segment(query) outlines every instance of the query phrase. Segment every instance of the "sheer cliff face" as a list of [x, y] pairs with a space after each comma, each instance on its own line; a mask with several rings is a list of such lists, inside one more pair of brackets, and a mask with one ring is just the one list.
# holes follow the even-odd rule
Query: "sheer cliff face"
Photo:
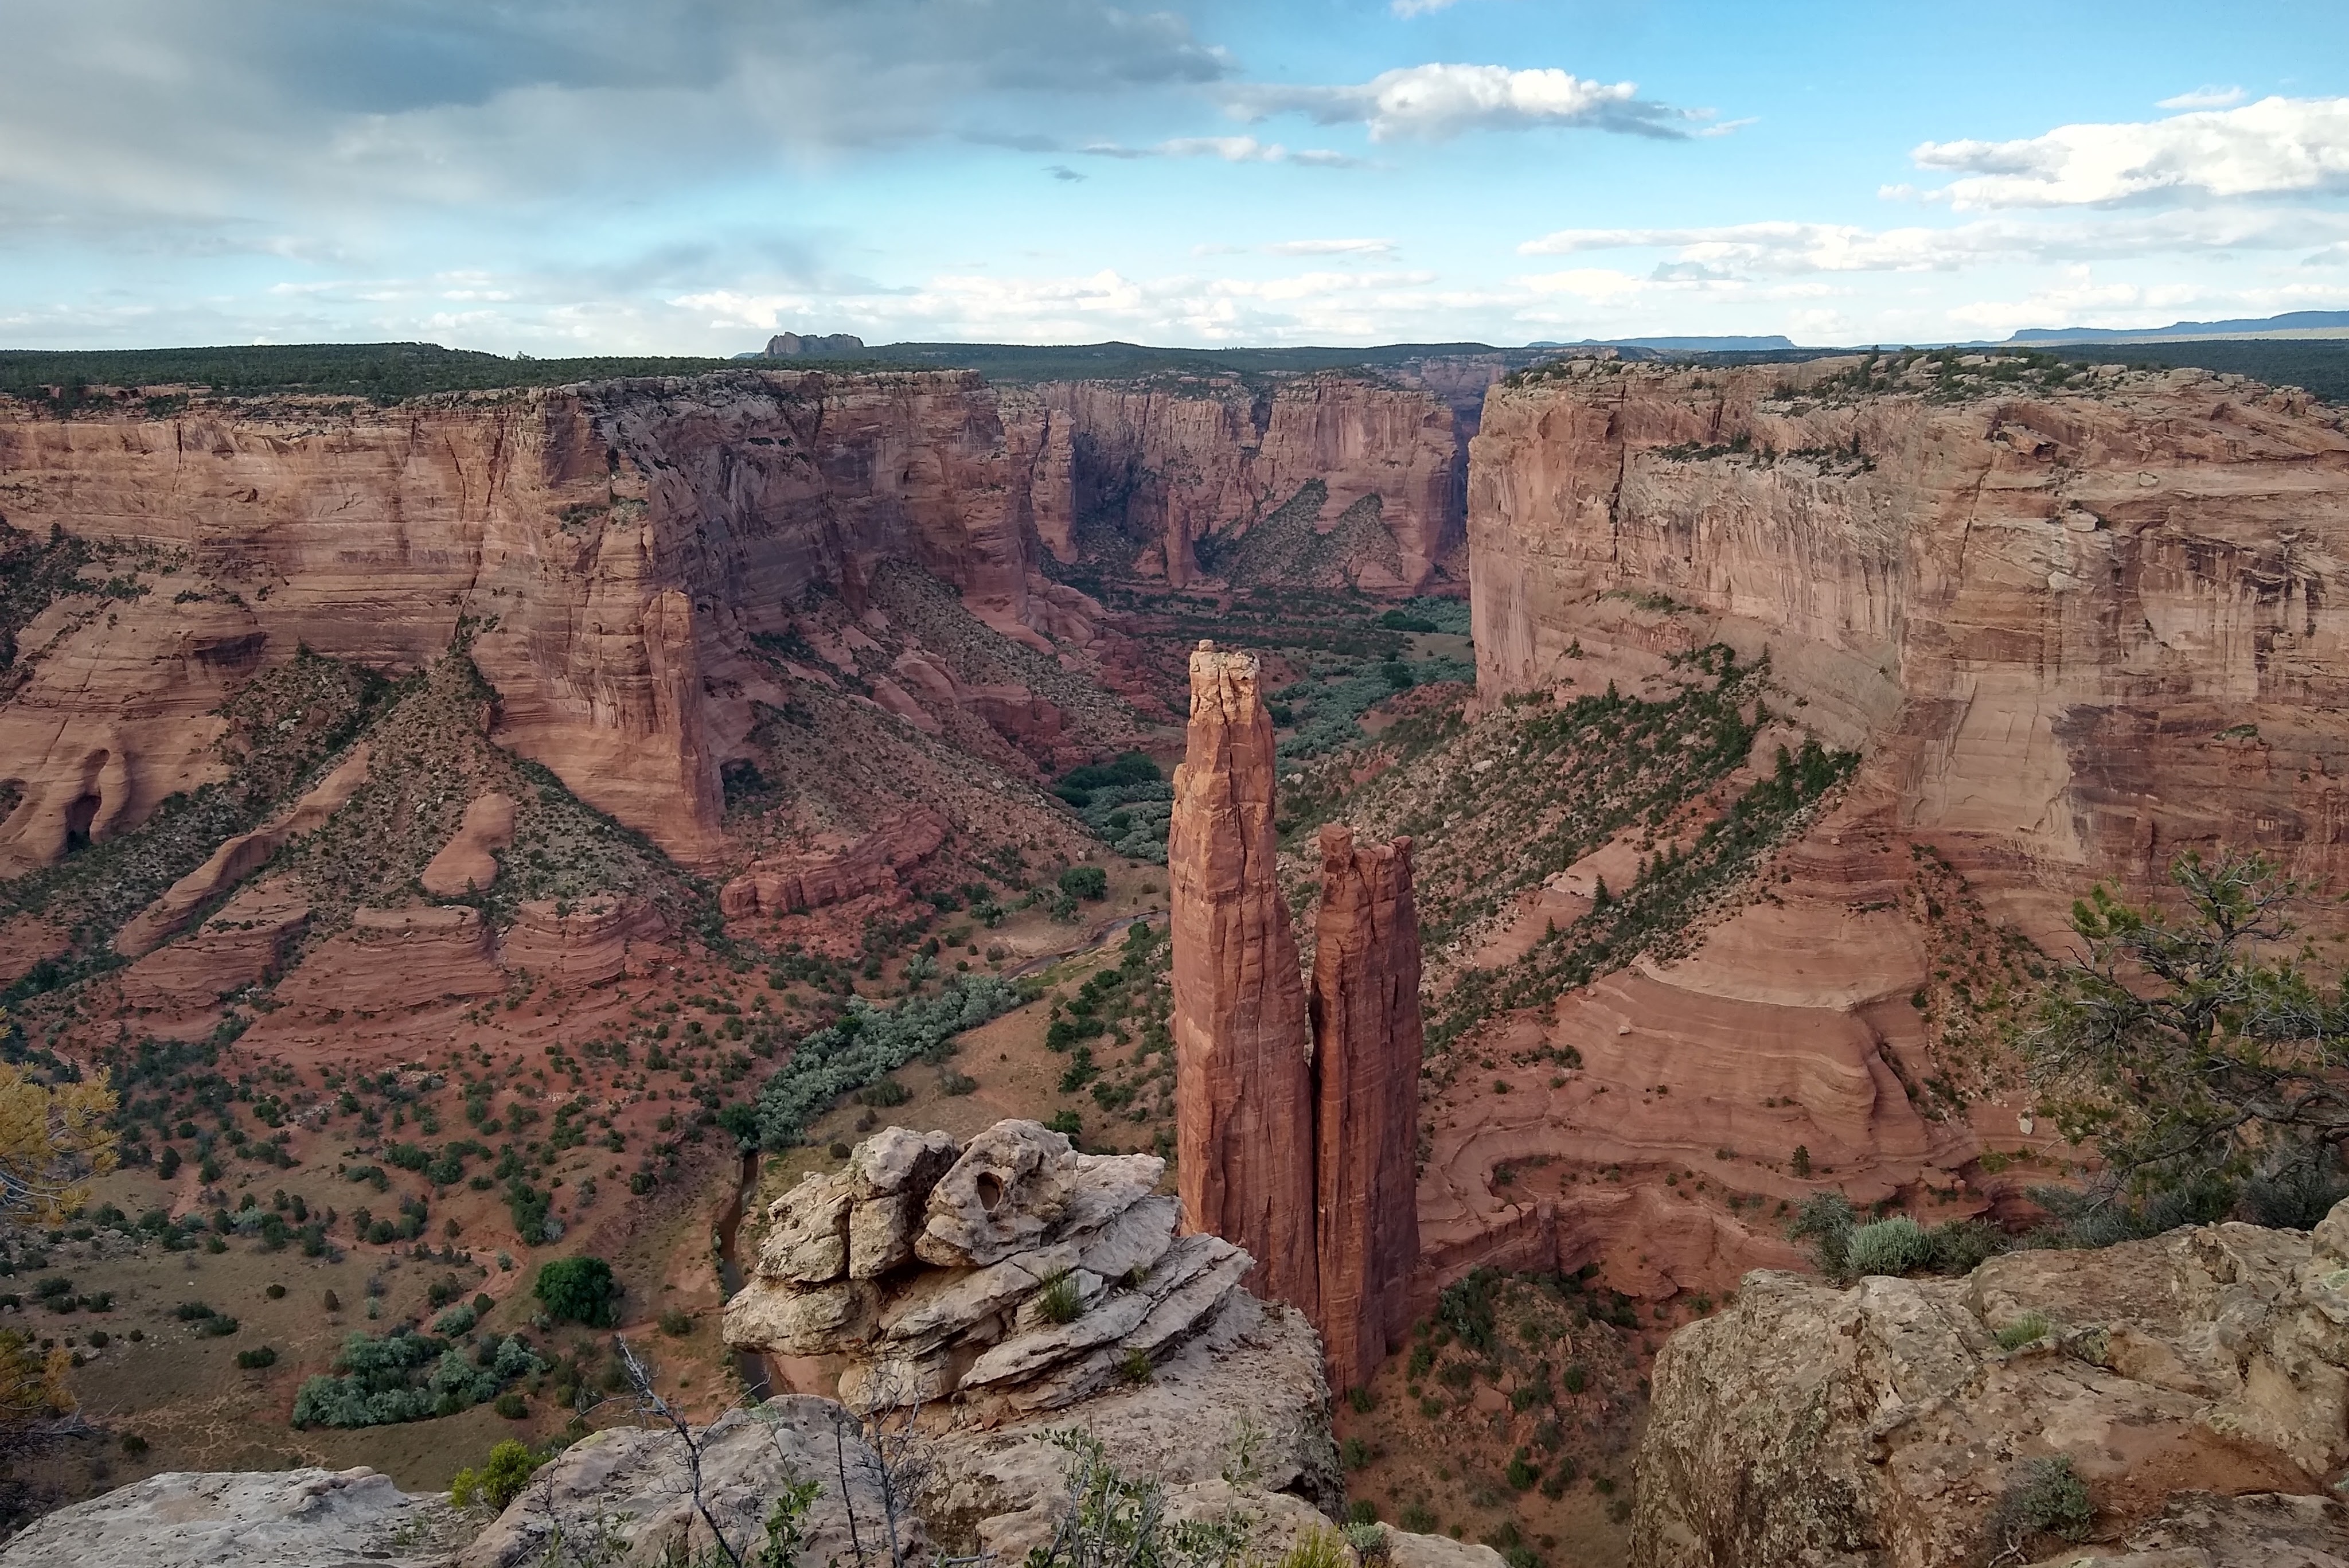
[[1410, 839], [1358, 846], [1350, 829], [1331, 824], [1319, 832], [1323, 882], [1312, 977], [1318, 1248], [1322, 1331], [1332, 1383], [1339, 1389], [1365, 1386], [1391, 1349], [1399, 1347], [1410, 1325], [1411, 1277], [1420, 1259], [1414, 1175], [1419, 1076], [1424, 1043], [1420, 1007], [1421, 957], [1413, 894]]
[[[1968, 389], [1957, 376], [1858, 379], [1852, 359], [1733, 370], [1585, 364], [1489, 396], [1471, 461], [1469, 533], [1480, 701], [1522, 693], [1658, 695], [1674, 681], [1670, 657], [1718, 640], [1771, 664], [1773, 719], [1745, 766], [1657, 837], [1696, 835], [1807, 732], [1862, 753], [1860, 773], [1669, 958], [1645, 958], [1491, 1024], [1481, 1041], [1516, 1064], [1570, 1050], [1573, 1072], [1520, 1074], [1502, 1096], [1482, 1072], [1440, 1088], [1418, 1215], [1433, 1282], [1480, 1262], [1547, 1269], [1601, 1261], [1611, 1286], [1651, 1297], [1722, 1291], [1747, 1269], [1796, 1261], [1770, 1212], [1826, 1188], [1940, 1216], [1982, 1212], [2019, 1198], [2025, 1186], [1982, 1156], [2065, 1159], [2015, 1080], [1969, 1076], [1975, 1049], [1949, 1029], [1943, 984], [1994, 957], [2009, 928], [2061, 949], [2068, 904], [2097, 877], [2145, 887], [2182, 848], [2261, 845], [2302, 874], [2349, 888], [2343, 575], [2349, 550], [2349, 437], [2306, 398], [2181, 371]], [[1650, 844], [1629, 832], [1503, 912], [1502, 928], [1570, 927], [1599, 876], [1622, 888]], [[1555, 1198], [1502, 1178], [1526, 1160], [1550, 1160]]]
[[0, 832], [0, 855], [23, 865], [54, 859], [66, 833], [131, 826], [160, 795], [204, 778], [222, 680], [300, 646], [397, 670], [418, 667], [471, 624], [475, 659], [499, 693], [499, 739], [554, 769], [576, 793], [689, 860], [709, 859], [718, 844], [719, 733], [740, 729], [758, 676], [741, 659], [752, 634], [781, 629], [810, 588], [836, 592], [856, 608], [877, 562], [908, 558], [962, 588], [973, 611], [1015, 636], [1056, 607], [1030, 598], [1026, 485], [1033, 453], [1007, 439], [990, 391], [973, 376], [749, 373], [685, 381], [630, 382], [380, 413], [72, 422], [0, 417], [6, 518], [16, 528], [181, 551], [194, 582], [183, 603], [129, 603], [112, 624], [35, 626], [26, 646], [36, 665], [0, 719], [0, 747], [25, 794]]
[[1307, 1010], [1296, 940], [1277, 876], [1273, 726], [1258, 692], [1256, 659], [1202, 645], [1191, 659], [1192, 702], [1186, 759], [1176, 770], [1168, 847], [1173, 1000], [1172, 1032], [1176, 1054], [1178, 1178], [1186, 1227], [1223, 1236], [1255, 1257], [1249, 1288], [1318, 1315], [1312, 1085], [1308, 1054]]
[[[1459, 543], [1464, 435], [1452, 406], [1438, 391], [1347, 376], [1308, 376], [1284, 381], [1261, 393], [1235, 382], [1186, 384], [1174, 390], [1153, 384], [1054, 383], [1006, 396], [1006, 421], [1036, 452], [1033, 513], [1043, 543], [1065, 562], [1089, 552], [1132, 556], [1136, 570], [1179, 585], [1206, 576], [1417, 591], [1436, 581]], [[1246, 547], [1247, 533], [1277, 514], [1279, 540], [1266, 534]], [[1316, 549], [1307, 532], [1331, 542]]]
[[1894, 802], [1901, 827], [1970, 849], [1979, 860], [2042, 869], [2068, 884], [2083, 870], [2146, 879], [2184, 846], [2258, 843], [2331, 881], [2349, 876], [2340, 777], [2349, 754], [2342, 580], [2349, 542], [2349, 444], [2336, 414], [2305, 399], [2194, 371], [2116, 375], [2018, 394], [1940, 400], [1929, 387], [1849, 389], [1850, 360], [1720, 372], [1612, 366], [1492, 394], [1474, 454], [1469, 519], [1480, 694], [1487, 699], [1611, 672], [1637, 677], [1667, 653], [1712, 639], [1773, 650], [1777, 676], [1809, 703], [1803, 719], [1869, 754], [1868, 786]]

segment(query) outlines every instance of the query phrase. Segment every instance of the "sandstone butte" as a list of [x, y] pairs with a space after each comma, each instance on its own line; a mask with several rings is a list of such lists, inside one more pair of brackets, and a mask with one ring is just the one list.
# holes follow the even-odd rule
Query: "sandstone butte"
[[1177, 771], [1169, 850], [1179, 1178], [1186, 1224], [1237, 1242], [1259, 1261], [1252, 1283], [1308, 1313], [1322, 1331], [1329, 1376], [1341, 1388], [1363, 1385], [1408, 1328], [1412, 1277], [1419, 1260], [1414, 1189], [1417, 1097], [1423, 1039], [1418, 994], [1421, 969], [1408, 839], [1357, 848], [1350, 830], [1332, 825], [1321, 833], [1323, 883], [1309, 1010], [1301, 989], [1295, 940], [1277, 875], [1272, 724], [1259, 696], [1256, 659], [1204, 644], [1192, 655], [1193, 708], [1186, 760]]
[[1401, 1345], [1410, 1324], [1411, 1279], [1419, 1259], [1415, 1169], [1418, 1087], [1424, 1043], [1420, 1007], [1421, 960], [1412, 888], [1411, 840], [1358, 846], [1350, 829], [1332, 824], [1319, 831], [1323, 879], [1310, 998], [1315, 1087], [1316, 1239], [1322, 1333], [1333, 1386], [1365, 1386], [1386, 1355]]
[[[1731, 1288], [1744, 1271], [1799, 1262], [1764, 1214], [1832, 1186], [1862, 1201], [1957, 1189], [1960, 1213], [2018, 1199], [2033, 1175], [1992, 1174], [1981, 1157], [2062, 1148], [2023, 1096], [1988, 1096], [1946, 1114], [1908, 1091], [1942, 1069], [1914, 996], [1931, 984], [1938, 941], [1919, 870], [1937, 856], [1987, 917], [2061, 952], [2068, 902], [2099, 877], [2141, 892], [2180, 850], [2256, 846], [2337, 891], [2349, 881], [2349, 437], [2339, 413], [2298, 392], [2193, 370], [2086, 373], [2060, 387], [1942, 389], [1916, 370], [1855, 389], [1856, 358], [1704, 371], [1582, 360], [1490, 393], [1472, 457], [1468, 518], [1478, 700], [1663, 691], [1674, 657], [1715, 641], [1770, 664], [1774, 711], [1864, 759], [1853, 784], [1771, 867], [1772, 895], [1727, 913], [1685, 958], [1632, 964], [1497, 1027], [1498, 1054], [1574, 1049], [1579, 1071], [1509, 1070], [1506, 1096], [1466, 1080], [1443, 1098], [1419, 1198], [1428, 1288], [1478, 1262], [1540, 1270], [1600, 1262], [1616, 1287], [1653, 1298]], [[1575, 1176], [1552, 1197], [1495, 1183], [1503, 1166], [1541, 1158]], [[1552, 880], [1620, 883], [1637, 855], [1626, 842]], [[1745, 1212], [1665, 1185], [1690, 1170]], [[1796, 1146], [1832, 1175], [1791, 1173]]]

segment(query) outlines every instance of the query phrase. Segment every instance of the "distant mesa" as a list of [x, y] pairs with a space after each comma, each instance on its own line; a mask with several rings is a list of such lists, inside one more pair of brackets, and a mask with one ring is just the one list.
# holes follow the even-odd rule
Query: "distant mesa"
[[2260, 318], [2238, 318], [2212, 321], [2181, 321], [2158, 328], [2116, 329], [2086, 327], [2030, 328], [2014, 332], [2007, 341], [2017, 344], [2183, 341], [2213, 338], [2349, 338], [2349, 311], [2302, 310]]
[[861, 356], [867, 347], [862, 338], [852, 334], [804, 335], [786, 331], [770, 338], [764, 352], [767, 358], [832, 358]]

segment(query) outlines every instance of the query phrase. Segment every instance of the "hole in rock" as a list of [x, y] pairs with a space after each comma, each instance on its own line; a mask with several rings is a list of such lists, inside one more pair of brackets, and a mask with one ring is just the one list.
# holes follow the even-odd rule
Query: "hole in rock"
[[66, 853], [70, 854], [87, 847], [90, 842], [90, 831], [101, 805], [101, 797], [95, 794], [85, 794], [69, 804], [66, 811]]
[[1000, 1178], [992, 1172], [982, 1172], [977, 1177], [976, 1189], [978, 1199], [983, 1210], [992, 1214], [999, 1207], [1004, 1196], [1004, 1185]]

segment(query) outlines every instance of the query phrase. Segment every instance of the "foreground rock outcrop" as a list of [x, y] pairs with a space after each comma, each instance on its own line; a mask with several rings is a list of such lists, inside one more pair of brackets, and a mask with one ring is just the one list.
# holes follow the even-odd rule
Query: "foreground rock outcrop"
[[1323, 878], [1312, 979], [1317, 1198], [1316, 1213], [1319, 1317], [1333, 1385], [1361, 1386], [1408, 1331], [1411, 1313], [1410, 1280], [1419, 1258], [1415, 1164], [1423, 1032], [1420, 1008], [1421, 960], [1412, 888], [1411, 840], [1358, 846], [1350, 829], [1331, 824], [1319, 836]]
[[1260, 695], [1256, 658], [1202, 644], [1190, 659], [1192, 700], [1185, 762], [1176, 768], [1168, 842], [1173, 1006], [1171, 1030], [1176, 1053], [1178, 1178], [1187, 1226], [1225, 1237], [1255, 1256], [1250, 1288], [1318, 1315], [1312, 1087], [1306, 1003], [1296, 940], [1277, 873], [1274, 727]]
[[948, 1135], [888, 1128], [860, 1143], [841, 1172], [812, 1173], [772, 1205], [752, 1277], [727, 1306], [724, 1334], [735, 1347], [817, 1363], [812, 1377], [856, 1408], [893, 1408], [949, 1399], [974, 1419], [988, 1422], [1068, 1406], [1121, 1382], [1148, 1381], [1155, 1367], [1241, 1301], [1250, 1256], [1212, 1233], [1177, 1237], [1177, 1202], [1155, 1191], [1164, 1163], [1153, 1156], [1081, 1156], [1064, 1137], [1030, 1121], [1004, 1121], [959, 1147]]
[[0, 1554], [5, 1568], [98, 1568], [116, 1564], [146, 1568], [336, 1568], [361, 1562], [390, 1568], [442, 1568], [471, 1530], [442, 1496], [403, 1494], [388, 1477], [364, 1468], [339, 1472], [308, 1468], [281, 1471], [159, 1474], [44, 1516], [10, 1541]]
[[[558, 1531], [576, 1552], [601, 1533], [616, 1550], [601, 1561], [620, 1568], [652, 1568], [715, 1550], [709, 1522], [695, 1504], [685, 1442], [667, 1428], [620, 1427], [602, 1430], [569, 1447], [534, 1475], [527, 1488], [455, 1559], [456, 1568], [523, 1568], [541, 1562]], [[703, 1504], [734, 1546], [762, 1540], [771, 1502], [794, 1482], [819, 1478], [823, 1482], [803, 1522], [802, 1563], [854, 1562], [856, 1546], [881, 1543], [885, 1514], [876, 1458], [843, 1407], [826, 1399], [784, 1397], [732, 1411], [696, 1433]], [[912, 1517], [899, 1532], [900, 1547], [919, 1555], [926, 1544], [920, 1519]]]
[[[1640, 1568], [1897, 1568], [2031, 1558], [2062, 1544], [2015, 1523], [2015, 1500], [2033, 1460], [2065, 1459], [2093, 1501], [2096, 1538], [2139, 1542], [2147, 1563], [2311, 1563], [2349, 1559], [2349, 1521], [2327, 1493], [2349, 1461], [2349, 1203], [2309, 1234], [2225, 1222], [2095, 1251], [2014, 1252], [1991, 1260], [1962, 1280], [1867, 1279], [1846, 1290], [1785, 1273], [1749, 1274], [1733, 1307], [1676, 1332], [1656, 1361], [1651, 1419], [1640, 1450], [1633, 1562]], [[2302, 1540], [2309, 1549], [2256, 1546], [2260, 1540]]]

